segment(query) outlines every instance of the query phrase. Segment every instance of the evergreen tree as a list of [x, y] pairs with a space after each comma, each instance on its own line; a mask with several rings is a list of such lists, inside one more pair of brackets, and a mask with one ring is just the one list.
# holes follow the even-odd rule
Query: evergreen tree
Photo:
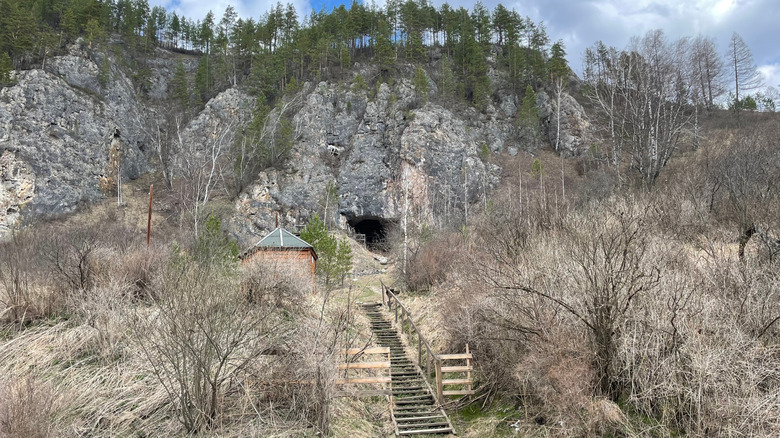
[[335, 268], [334, 273], [336, 277], [341, 279], [342, 287], [344, 278], [351, 270], [353, 257], [351, 247], [348, 240], [345, 237], [339, 240], [335, 259]]
[[193, 251], [193, 255], [196, 261], [206, 264], [228, 266], [235, 265], [239, 253], [239, 249], [236, 242], [226, 237], [222, 231], [220, 219], [215, 216], [213, 211], [207, 219], [204, 227], [197, 237]]
[[195, 88], [197, 92], [198, 101], [204, 105], [210, 96], [210, 87], [211, 79], [209, 74], [208, 59], [208, 55], [203, 55], [198, 65], [195, 77]]
[[178, 60], [173, 78], [171, 82], [172, 91], [171, 95], [172, 97], [182, 109], [187, 109], [189, 105], [189, 101], [190, 93], [185, 70], [182, 60]]
[[325, 280], [325, 284], [328, 285], [331, 279], [341, 278], [352, 269], [352, 254], [349, 243], [346, 239], [338, 240], [328, 232], [327, 227], [316, 212], [301, 233], [300, 238], [313, 246], [318, 257], [317, 264], [317, 273]]
[[110, 64], [108, 56], [104, 56], [103, 60], [100, 64], [98, 74], [98, 81], [102, 87], [106, 87], [109, 83], [111, 78], [111, 73]]
[[539, 134], [539, 119], [538, 110], [536, 104], [536, 95], [532, 87], [528, 84], [518, 115], [518, 122], [519, 126], [526, 136], [530, 138], [532, 142], [532, 146], [536, 147]]
[[12, 85], [14, 81], [13, 80], [11, 75], [14, 69], [12, 61], [10, 57], [5, 51], [0, 54], [0, 87], [5, 86]]
[[415, 91], [416, 96], [422, 99], [423, 102], [427, 102], [428, 100], [429, 87], [427, 75], [425, 73], [424, 69], [418, 64], [416, 72], [413, 83]]
[[445, 55], [442, 59], [440, 63], [439, 86], [439, 94], [446, 99], [454, 97], [456, 90], [455, 78], [453, 72], [451, 59]]

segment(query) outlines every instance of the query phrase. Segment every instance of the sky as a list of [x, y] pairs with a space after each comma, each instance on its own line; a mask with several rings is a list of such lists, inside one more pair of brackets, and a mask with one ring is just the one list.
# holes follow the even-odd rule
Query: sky
[[[563, 40], [571, 67], [578, 73], [582, 71], [582, 55], [586, 48], [601, 40], [606, 44], [621, 49], [627, 46], [632, 36], [640, 36], [649, 30], [662, 29], [670, 40], [700, 34], [715, 38], [723, 55], [734, 32], [739, 33], [752, 51], [756, 64], [765, 77], [765, 85], [780, 89], [780, 1], [776, 0], [518, 0], [481, 0], [490, 9], [501, 3], [538, 23], [543, 22], [552, 41]], [[259, 17], [278, 0], [151, 0], [150, 5], [161, 5], [191, 18], [200, 19], [211, 9], [218, 20], [228, 5], [233, 5], [241, 17]], [[343, 2], [336, 0], [285, 0], [282, 4], [293, 3], [301, 18], [312, 10], [329, 9]], [[476, 0], [450, 0], [450, 6], [472, 8]], [[443, 0], [433, 0], [434, 5], [439, 7]], [[373, 0], [381, 6], [385, 0]]]

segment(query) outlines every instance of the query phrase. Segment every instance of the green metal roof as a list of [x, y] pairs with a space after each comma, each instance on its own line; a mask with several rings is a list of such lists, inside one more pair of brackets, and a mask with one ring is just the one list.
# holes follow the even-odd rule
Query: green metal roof
[[258, 242], [254, 247], [271, 248], [313, 248], [311, 245], [283, 228], [277, 228], [270, 233]]

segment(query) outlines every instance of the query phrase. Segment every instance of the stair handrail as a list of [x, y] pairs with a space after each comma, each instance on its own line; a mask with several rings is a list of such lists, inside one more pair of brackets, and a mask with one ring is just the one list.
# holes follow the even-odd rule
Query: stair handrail
[[[443, 398], [443, 388], [442, 381], [441, 360], [431, 347], [427, 340], [425, 339], [413, 320], [409, 311], [398, 298], [391, 288], [387, 286], [380, 280], [382, 292], [382, 303], [387, 305], [389, 310], [394, 311], [395, 315], [395, 322], [398, 324], [399, 308], [401, 312], [401, 330], [403, 333], [403, 328], [404, 316], [409, 324], [408, 335], [411, 342], [411, 334], [413, 330], [416, 335], [418, 343], [417, 366], [421, 371], [425, 369], [423, 376], [429, 387], [432, 386], [429, 380], [431, 365], [433, 365], [436, 379], [435, 384], [435, 392], [436, 402], [441, 405]], [[425, 368], [422, 359], [424, 345], [426, 353]]]

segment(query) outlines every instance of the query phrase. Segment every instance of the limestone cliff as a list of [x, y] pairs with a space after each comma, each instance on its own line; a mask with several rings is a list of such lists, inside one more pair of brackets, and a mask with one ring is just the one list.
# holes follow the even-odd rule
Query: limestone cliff
[[0, 227], [5, 227], [21, 218], [31, 219], [73, 212], [80, 204], [93, 202], [106, 196], [101, 187], [101, 179], [106, 177], [109, 171], [109, 147], [114, 133], [118, 128], [126, 146], [123, 159], [122, 174], [124, 179], [133, 179], [150, 169], [139, 146], [143, 144], [134, 117], [141, 113], [131, 82], [116, 68], [111, 68], [111, 77], [105, 86], [98, 81], [98, 67], [94, 60], [72, 54], [52, 59], [45, 70], [33, 70], [18, 72], [15, 86], [0, 89], [0, 150], [7, 163], [17, 163], [4, 167], [2, 178], [7, 181], [13, 177], [9, 169], [28, 169], [22, 173], [32, 175], [25, 180], [35, 181], [23, 197], [7, 196], [3, 208], [14, 210], [13, 221], [9, 215], [0, 218]]
[[[480, 111], [461, 102], [446, 104], [438, 98], [435, 78], [428, 78], [428, 96], [419, 95], [412, 84], [415, 68], [402, 66], [392, 81], [355, 81], [357, 73], [366, 78], [378, 78], [375, 67], [357, 66], [351, 80], [304, 84], [297, 93], [287, 95], [282, 102], [293, 127], [292, 150], [285, 164], [262, 172], [238, 195], [230, 226], [236, 237], [248, 239], [273, 227], [275, 215], [279, 213], [285, 226], [303, 225], [315, 211], [327, 215], [329, 221], [343, 227], [358, 227], [362, 221], [398, 222], [405, 213], [417, 223], [458, 224], [468, 215], [468, 205], [486, 201], [501, 176], [501, 168], [485, 161], [485, 154], [513, 153], [531, 147], [514, 120], [519, 102], [517, 95], [501, 91], [502, 78], [491, 69], [495, 101]], [[168, 133], [165, 164], [168, 177], [185, 177], [191, 162], [202, 161], [214, 144], [228, 151], [251, 118], [255, 100], [241, 85], [218, 94], [185, 124], [173, 127], [163, 116], [178, 57], [161, 53], [146, 62], [151, 72], [150, 86], [143, 92], [128, 78], [127, 61], [114, 51], [109, 54], [72, 48], [70, 53], [50, 59], [45, 68], [18, 72], [16, 84], [0, 91], [0, 237], [16, 224], [73, 212], [79, 205], [112, 196], [116, 164], [111, 161], [111, 145], [118, 131], [122, 141], [121, 174], [123, 181], [161, 167], [161, 141], [152, 137], [164, 131]], [[564, 93], [560, 136], [563, 152], [572, 157], [586, 147], [590, 125], [576, 100]], [[543, 137], [554, 144], [557, 134], [554, 105], [544, 92], [538, 93]], [[186, 58], [185, 71], [192, 73], [197, 62]], [[325, 195], [327, 186], [335, 188], [334, 200]], [[226, 155], [224, 165], [226, 169], [234, 159]]]

